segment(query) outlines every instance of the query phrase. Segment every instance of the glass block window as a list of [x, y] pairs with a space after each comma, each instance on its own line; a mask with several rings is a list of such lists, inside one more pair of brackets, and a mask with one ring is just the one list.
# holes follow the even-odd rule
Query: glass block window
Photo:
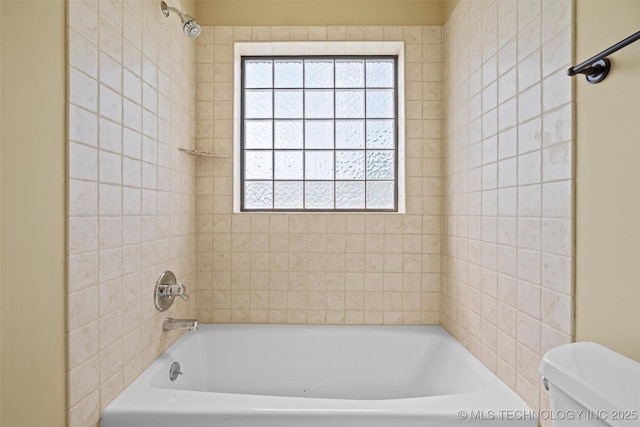
[[348, 56], [252, 57], [242, 56], [241, 61], [241, 211], [397, 211], [398, 207], [398, 130], [397, 56]]

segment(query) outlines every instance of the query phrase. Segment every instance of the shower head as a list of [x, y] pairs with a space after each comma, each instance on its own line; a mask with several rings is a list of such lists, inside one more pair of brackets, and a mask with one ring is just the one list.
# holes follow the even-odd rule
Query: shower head
[[201, 27], [194, 18], [187, 14], [181, 14], [180, 17], [182, 21], [183, 26], [183, 30], [187, 36], [192, 37], [198, 37], [201, 32]]
[[193, 17], [185, 13], [180, 12], [179, 10], [173, 7], [168, 6], [165, 1], [161, 1], [161, 8], [162, 12], [165, 17], [169, 17], [170, 11], [177, 13], [181, 20], [183, 26], [183, 30], [187, 36], [192, 37], [198, 37], [201, 32], [201, 27]]

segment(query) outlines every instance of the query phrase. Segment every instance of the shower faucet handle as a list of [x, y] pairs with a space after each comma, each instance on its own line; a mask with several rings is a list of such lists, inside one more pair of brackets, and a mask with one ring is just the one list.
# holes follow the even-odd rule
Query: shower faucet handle
[[177, 296], [182, 298], [183, 300], [188, 301], [190, 297], [186, 293], [186, 286], [180, 283], [176, 283], [174, 284], [164, 284], [159, 286], [158, 294], [162, 297], [173, 297]]
[[166, 271], [161, 273], [157, 280], [154, 293], [154, 299], [156, 307], [159, 311], [165, 311], [171, 306], [176, 296], [181, 298], [185, 301], [189, 301], [189, 297], [186, 292], [186, 287], [184, 284], [177, 282], [175, 275], [170, 271]]
[[180, 283], [179, 283], [175, 286], [177, 286], [177, 292], [176, 296], [182, 297], [181, 298], [185, 301], [189, 301], [189, 297], [186, 293], [186, 286]]

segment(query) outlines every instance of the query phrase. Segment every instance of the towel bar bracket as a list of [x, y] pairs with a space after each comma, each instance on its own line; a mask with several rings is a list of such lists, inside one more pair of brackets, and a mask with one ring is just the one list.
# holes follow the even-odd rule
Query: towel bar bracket
[[588, 83], [595, 84], [599, 83], [607, 77], [611, 68], [611, 62], [608, 58], [604, 58], [595, 62], [588, 67], [580, 71], [575, 72], [571, 75], [584, 74]]

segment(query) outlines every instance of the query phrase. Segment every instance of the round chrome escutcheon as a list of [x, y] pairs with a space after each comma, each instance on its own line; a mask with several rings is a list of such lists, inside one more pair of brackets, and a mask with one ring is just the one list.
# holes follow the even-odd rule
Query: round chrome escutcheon
[[169, 377], [171, 381], [175, 381], [178, 377], [178, 376], [183, 374], [180, 370], [180, 364], [177, 362], [173, 362], [170, 367], [169, 373]]
[[173, 303], [175, 297], [172, 295], [163, 295], [165, 288], [166, 290], [166, 285], [171, 285], [177, 283], [176, 277], [173, 272], [169, 271], [165, 271], [160, 274], [157, 280], [155, 290], [155, 304], [156, 308], [160, 311], [164, 311], [168, 309]]

